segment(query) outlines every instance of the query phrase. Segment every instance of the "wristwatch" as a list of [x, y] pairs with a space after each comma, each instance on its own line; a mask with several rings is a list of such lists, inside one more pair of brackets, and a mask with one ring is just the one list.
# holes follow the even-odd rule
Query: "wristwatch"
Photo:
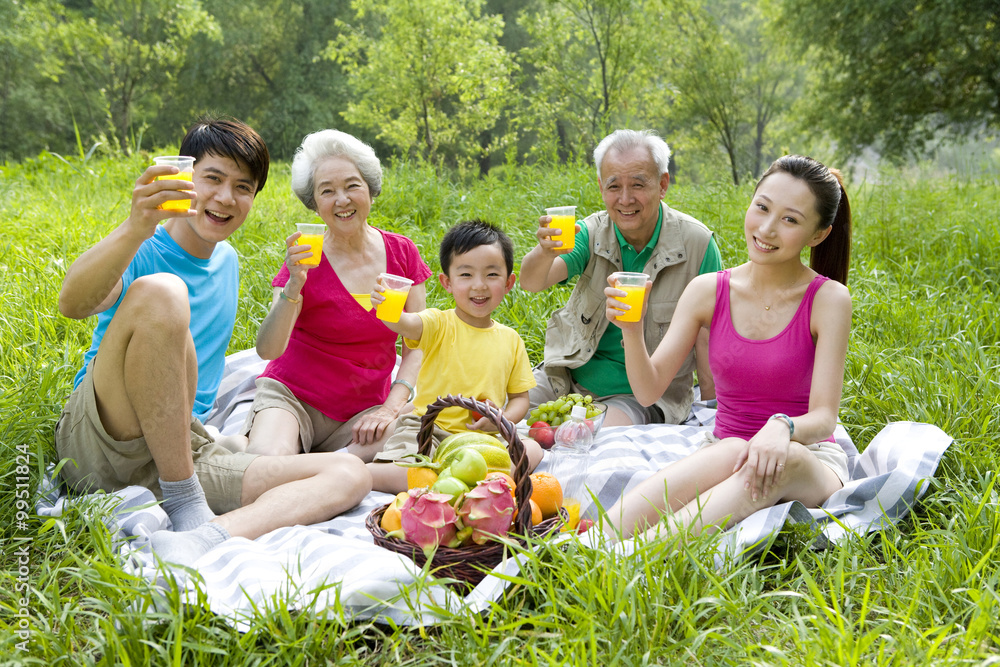
[[790, 417], [786, 414], [782, 413], [776, 413], [769, 417], [769, 421], [775, 419], [781, 419], [785, 421], [789, 428], [789, 436], [791, 437], [794, 433], [795, 428], [794, 423]]

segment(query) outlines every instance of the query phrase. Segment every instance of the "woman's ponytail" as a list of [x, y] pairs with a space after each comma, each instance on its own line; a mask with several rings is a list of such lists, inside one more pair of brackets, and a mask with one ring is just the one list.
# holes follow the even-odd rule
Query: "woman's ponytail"
[[852, 232], [851, 227], [852, 218], [849, 200], [840, 173], [836, 170], [829, 170], [837, 179], [839, 185], [840, 195], [839, 204], [831, 226], [831, 231], [825, 240], [811, 249], [810, 260], [810, 267], [820, 274], [846, 285], [847, 281], [850, 261], [851, 239]]

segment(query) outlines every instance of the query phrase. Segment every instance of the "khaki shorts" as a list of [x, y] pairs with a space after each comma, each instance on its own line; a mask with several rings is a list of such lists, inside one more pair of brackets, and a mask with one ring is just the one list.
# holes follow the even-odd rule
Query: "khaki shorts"
[[[418, 434], [420, 429], [422, 417], [411, 412], [398, 418], [394, 432], [387, 440], [382, 451], [374, 456], [373, 462], [392, 462], [409, 453], [416, 453], [418, 449]], [[433, 426], [431, 455], [440, 442], [453, 434], [435, 425]]]
[[[626, 414], [633, 425], [660, 424], [665, 422], [663, 412], [656, 406], [643, 406], [632, 394], [618, 394], [599, 397], [581, 386], [574, 381], [571, 388], [573, 393], [592, 396], [595, 400], [606, 404], [609, 408], [614, 407]], [[544, 365], [540, 364], [532, 370], [537, 385], [529, 391], [529, 401], [532, 408], [536, 407], [541, 404], [558, 398], [544, 370]]]
[[[847, 454], [837, 442], [822, 441], [814, 444], [802, 445], [815, 455], [820, 462], [832, 470], [838, 477], [843, 485], [849, 481], [850, 477]], [[703, 436], [703, 446], [709, 446], [720, 441], [711, 431], [704, 431]]]
[[[113, 492], [133, 484], [149, 488], [158, 499], [162, 499], [157, 469], [143, 437], [128, 441], [117, 441], [106, 432], [97, 409], [93, 380], [93, 362], [91, 362], [79, 386], [69, 397], [55, 429], [56, 450], [60, 459], [72, 459], [62, 467], [60, 475], [71, 489], [83, 493], [99, 490]], [[234, 453], [215, 443], [199, 420], [191, 418], [191, 445], [194, 468], [211, 509], [219, 515], [241, 507], [243, 477], [247, 467], [257, 456], [245, 453]]]
[[242, 435], [249, 435], [256, 415], [261, 409], [280, 408], [294, 415], [299, 425], [299, 440], [301, 452], [333, 452], [347, 447], [353, 440], [352, 428], [362, 416], [378, 409], [378, 404], [358, 413], [345, 422], [335, 421], [310, 405], [298, 399], [285, 384], [271, 378], [263, 377], [256, 380], [256, 391], [251, 409], [241, 430]]

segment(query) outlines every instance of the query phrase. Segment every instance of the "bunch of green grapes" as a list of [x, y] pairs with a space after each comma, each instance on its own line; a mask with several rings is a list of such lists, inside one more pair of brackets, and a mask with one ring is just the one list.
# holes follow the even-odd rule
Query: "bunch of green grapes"
[[527, 421], [529, 425], [539, 421], [543, 421], [555, 428], [569, 419], [572, 409], [575, 405], [583, 405], [587, 407], [587, 418], [597, 417], [601, 412], [598, 408], [592, 405], [593, 400], [591, 396], [584, 396], [577, 393], [573, 393], [542, 404], [531, 410]]

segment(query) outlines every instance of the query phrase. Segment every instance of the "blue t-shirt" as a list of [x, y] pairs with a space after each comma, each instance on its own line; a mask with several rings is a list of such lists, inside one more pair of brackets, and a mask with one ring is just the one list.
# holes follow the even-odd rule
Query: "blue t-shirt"
[[196, 258], [181, 248], [168, 233], [165, 227], [160, 224], [152, 237], [144, 242], [122, 276], [122, 292], [117, 302], [107, 310], [99, 314], [90, 349], [85, 355], [83, 367], [74, 378], [74, 388], [79, 385], [90, 362], [96, 354], [107, 328], [130, 285], [139, 277], [159, 273], [170, 273], [178, 276], [187, 284], [191, 316], [190, 329], [198, 360], [198, 380], [193, 415], [203, 422], [211, 410], [224, 370], [225, 356], [234, 327], [238, 300], [239, 264], [235, 250], [226, 242], [218, 243], [210, 259]]

